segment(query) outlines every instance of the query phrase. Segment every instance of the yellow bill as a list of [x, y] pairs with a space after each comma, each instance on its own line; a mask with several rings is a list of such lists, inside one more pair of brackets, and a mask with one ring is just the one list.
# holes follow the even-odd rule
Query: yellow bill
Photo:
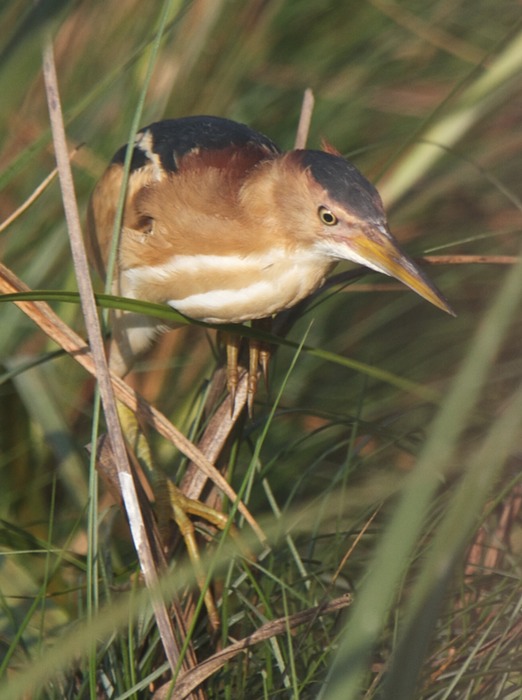
[[366, 227], [350, 236], [349, 243], [350, 253], [347, 257], [356, 262], [392, 277], [400, 281], [432, 304], [453, 316], [456, 315], [449, 303], [436, 287], [410, 257], [402, 251], [389, 231], [383, 227]]

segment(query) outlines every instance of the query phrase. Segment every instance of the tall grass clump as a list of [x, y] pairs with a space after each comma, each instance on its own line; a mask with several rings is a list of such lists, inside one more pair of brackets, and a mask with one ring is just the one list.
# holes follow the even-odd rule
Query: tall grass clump
[[[0, 419], [0, 698], [374, 698], [378, 699], [519, 698], [521, 689], [521, 561], [522, 295], [519, 107], [522, 83], [522, 27], [519, 4], [507, 0], [500, 10], [486, 0], [430, 3], [224, 0], [18, 3], [1, 5], [0, 72], [0, 244], [1, 248]], [[223, 531], [195, 521], [206, 581], [217, 604], [220, 626], [213, 632], [186, 551], [173, 527], [166, 534], [155, 521], [155, 490], [142, 473], [136, 481], [137, 510], [146, 534], [144, 554], [111, 450], [117, 440], [105, 403], [96, 398], [103, 384], [92, 341], [92, 324], [79, 301], [78, 263], [71, 252], [63, 203], [78, 208], [82, 225], [90, 191], [116, 149], [140, 126], [165, 117], [212, 113], [247, 123], [292, 149], [306, 88], [316, 97], [307, 144], [318, 149], [323, 137], [356, 164], [381, 190], [393, 232], [427, 270], [458, 312], [454, 320], [384, 277], [340, 266], [335, 281], [297, 311], [277, 320], [278, 341], [267, 388], [260, 387], [252, 419], [223, 399], [221, 349], [214, 330], [189, 323], [162, 338], [127, 380], [111, 388], [118, 400], [135, 406], [137, 393], [157, 471], [231, 516]], [[64, 197], [64, 164], [56, 171], [57, 135], [51, 128], [42, 57], [45, 45], [52, 47], [75, 190]], [[200, 479], [207, 462], [227, 480], [229, 495]], [[102, 334], [108, 306], [127, 303], [109, 298], [94, 277]], [[140, 310], [166, 316], [171, 312], [145, 305]]]

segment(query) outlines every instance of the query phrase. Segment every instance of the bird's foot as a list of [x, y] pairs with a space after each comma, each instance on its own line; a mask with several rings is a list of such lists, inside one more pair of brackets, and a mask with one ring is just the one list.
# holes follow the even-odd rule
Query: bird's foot
[[208, 577], [201, 559], [194, 523], [191, 518], [195, 517], [222, 531], [229, 529], [230, 534], [238, 543], [246, 558], [252, 559], [252, 555], [241, 543], [235, 527], [229, 524], [227, 515], [197, 500], [189, 498], [160, 470], [155, 468], [148, 441], [140, 429], [135, 414], [125, 406], [118, 404], [120, 419], [129, 448], [136, 457], [139, 464], [144, 470], [152, 487], [155, 503], [155, 511], [161, 538], [164, 543], [170, 541], [170, 523], [174, 521], [184, 541], [194, 571], [196, 582], [203, 596], [210, 626], [213, 631], [217, 631], [220, 626], [219, 616], [213, 596], [208, 584]]
[[[268, 344], [253, 338], [248, 338], [248, 374], [247, 407], [249, 416], [252, 417], [254, 400], [257, 392], [259, 372], [262, 372], [265, 382], [265, 387], [268, 383], [268, 370], [271, 352]], [[241, 340], [240, 336], [230, 333], [224, 333], [224, 342], [226, 346], [227, 368], [227, 389], [232, 398], [232, 411], [234, 406], [234, 402], [239, 378], [239, 361]], [[266, 331], [266, 322], [270, 323], [270, 319], [263, 319], [252, 322], [252, 326]]]
[[[164, 520], [159, 522], [160, 532], [168, 525], [167, 520], [173, 520], [177, 526], [184, 541], [194, 572], [197, 584], [202, 594], [210, 627], [214, 632], [220, 628], [220, 620], [215, 601], [209, 586], [208, 575], [202, 562], [194, 524], [190, 516], [200, 519], [222, 531], [229, 527], [227, 515], [199, 501], [187, 497], [182, 492], [172, 481], [165, 479], [166, 488], [161, 488], [161, 499], [157, 499], [158, 513]], [[232, 537], [241, 545], [238, 533], [232, 524], [229, 531]], [[246, 558], [253, 558], [249, 551], [244, 550]], [[160, 505], [159, 500], [164, 501]]]

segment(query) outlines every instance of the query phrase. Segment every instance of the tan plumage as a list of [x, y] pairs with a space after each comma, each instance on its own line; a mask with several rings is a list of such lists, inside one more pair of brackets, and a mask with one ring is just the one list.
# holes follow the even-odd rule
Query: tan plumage
[[[451, 313], [448, 303], [411, 260], [399, 248], [388, 230], [382, 203], [376, 190], [355, 168], [329, 147], [322, 151], [291, 151], [283, 154], [268, 138], [240, 124], [214, 117], [191, 117], [155, 123], [141, 131], [132, 145], [132, 158], [112, 288], [116, 294], [170, 305], [194, 319], [219, 323], [262, 319], [289, 308], [318, 288], [338, 260], [349, 260], [396, 277], [436, 306]], [[88, 210], [87, 249], [93, 266], [105, 277], [123, 175], [126, 147], [120, 149], [94, 189]], [[115, 310], [112, 315], [111, 369], [122, 377], [130, 370], [136, 356], [145, 351], [165, 325], [153, 318]], [[202, 589], [206, 582], [186, 513], [199, 513], [219, 527], [224, 521], [187, 500], [170, 482], [167, 489], [173, 516], [182, 531]], [[250, 343], [248, 405], [251, 412], [259, 365], [265, 370], [269, 355], [257, 342]], [[238, 336], [227, 337], [228, 386], [233, 396], [238, 380]], [[133, 441], [145, 466], [153, 466], [142, 435]], [[204, 596], [212, 625], [217, 628], [219, 619], [209, 592]], [[136, 424], [127, 433], [136, 438]]]
[[[191, 318], [215, 323], [238, 322], [268, 317], [292, 306], [318, 288], [337, 261], [345, 258], [397, 277], [440, 308], [451, 312], [448, 303], [397, 245], [389, 233], [382, 204], [376, 189], [353, 167], [336, 154], [316, 151], [293, 151], [281, 154], [267, 138], [239, 124], [211, 117], [194, 117], [151, 125], [138, 135], [133, 154], [136, 166], [131, 168], [114, 281], [115, 294], [169, 304]], [[121, 150], [96, 186], [89, 209], [88, 246], [93, 264], [104, 274], [121, 183], [123, 155]], [[121, 375], [130, 369], [135, 356], [147, 348], [161, 324], [132, 314], [116, 314], [111, 363]]]

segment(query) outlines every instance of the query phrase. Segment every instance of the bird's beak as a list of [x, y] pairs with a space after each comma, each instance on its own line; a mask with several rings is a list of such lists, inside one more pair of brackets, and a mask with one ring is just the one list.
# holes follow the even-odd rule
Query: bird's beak
[[354, 261], [397, 279], [406, 285], [422, 297], [437, 307], [454, 316], [456, 315], [449, 303], [411, 258], [401, 250], [386, 226], [368, 226], [351, 235], [349, 241], [350, 254], [346, 256]]

